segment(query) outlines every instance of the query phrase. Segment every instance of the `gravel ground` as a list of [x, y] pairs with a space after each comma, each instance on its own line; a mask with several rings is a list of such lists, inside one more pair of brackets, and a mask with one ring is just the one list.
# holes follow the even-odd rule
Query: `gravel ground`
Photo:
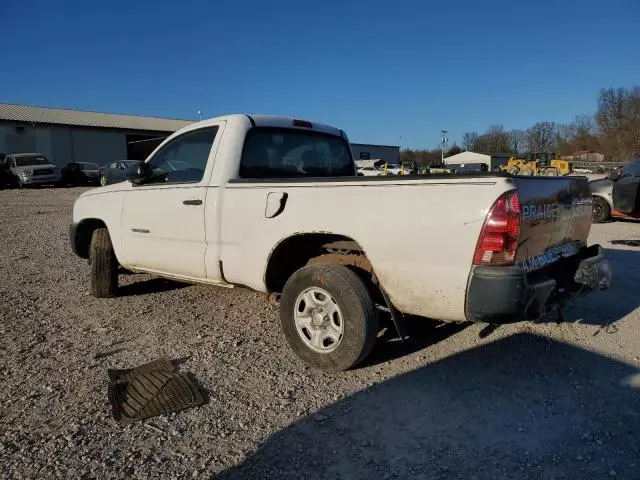
[[[612, 290], [594, 294], [566, 310], [567, 324], [519, 323], [490, 330], [484, 325], [440, 325], [420, 318], [408, 324], [414, 341], [400, 344], [388, 333], [381, 337], [367, 366], [346, 373], [324, 374], [308, 369], [291, 354], [279, 330], [277, 308], [268, 305], [259, 293], [185, 285], [141, 275], [121, 275], [121, 297], [99, 301], [88, 294], [88, 266], [69, 251], [68, 230], [73, 200], [83, 189], [41, 189], [0, 191], [0, 382], [0, 468], [3, 478], [262, 478], [548, 478], [640, 478], [640, 297], [637, 289], [640, 248], [610, 243], [619, 239], [640, 239], [640, 225], [623, 221], [593, 227], [590, 241], [606, 246], [615, 274]], [[207, 391], [208, 403], [196, 408], [123, 427], [112, 419], [107, 396], [107, 368], [125, 368], [145, 363], [162, 355], [180, 360], [180, 370], [193, 373]]]

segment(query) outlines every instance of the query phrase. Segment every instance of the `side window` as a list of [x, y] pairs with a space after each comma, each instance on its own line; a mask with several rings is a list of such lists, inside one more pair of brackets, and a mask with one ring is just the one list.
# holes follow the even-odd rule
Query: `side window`
[[218, 127], [210, 127], [187, 133], [175, 139], [162, 148], [150, 161], [152, 173], [149, 183], [196, 183], [202, 180], [207, 163], [210, 151], [214, 142]]

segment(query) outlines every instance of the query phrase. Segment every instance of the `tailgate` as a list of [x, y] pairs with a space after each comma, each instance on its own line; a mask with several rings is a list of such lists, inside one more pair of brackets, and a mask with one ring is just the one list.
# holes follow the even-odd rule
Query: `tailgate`
[[591, 227], [592, 215], [592, 198], [588, 180], [584, 177], [539, 177], [514, 177], [521, 205], [521, 225], [519, 242], [515, 262], [528, 270], [533, 270], [552, 263], [561, 257], [574, 254], [585, 244]]

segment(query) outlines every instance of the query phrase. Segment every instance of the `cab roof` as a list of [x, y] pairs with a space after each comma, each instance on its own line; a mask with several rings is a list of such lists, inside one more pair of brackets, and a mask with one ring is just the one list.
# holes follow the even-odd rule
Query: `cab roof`
[[320, 132], [337, 136], [343, 135], [340, 129], [328, 125], [294, 117], [242, 114], [232, 114], [208, 119], [189, 125], [193, 127], [197, 125], [206, 126], [207, 124], [219, 121], [235, 121], [248, 119], [254, 125], [260, 127], [291, 128]]

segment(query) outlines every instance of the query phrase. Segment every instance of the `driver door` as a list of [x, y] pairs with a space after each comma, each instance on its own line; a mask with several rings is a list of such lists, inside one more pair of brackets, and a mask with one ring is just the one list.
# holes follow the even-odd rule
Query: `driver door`
[[623, 167], [621, 175], [614, 184], [612, 193], [614, 206], [614, 209], [627, 214], [635, 214], [640, 213], [640, 159], [631, 161]]
[[218, 142], [224, 126], [220, 124], [189, 131], [169, 141], [148, 160], [152, 167], [151, 177], [141, 185], [132, 185], [125, 195], [121, 220], [122, 249], [127, 264], [136, 269], [193, 278], [206, 278], [205, 261], [206, 246], [205, 227], [205, 214], [206, 196]]

